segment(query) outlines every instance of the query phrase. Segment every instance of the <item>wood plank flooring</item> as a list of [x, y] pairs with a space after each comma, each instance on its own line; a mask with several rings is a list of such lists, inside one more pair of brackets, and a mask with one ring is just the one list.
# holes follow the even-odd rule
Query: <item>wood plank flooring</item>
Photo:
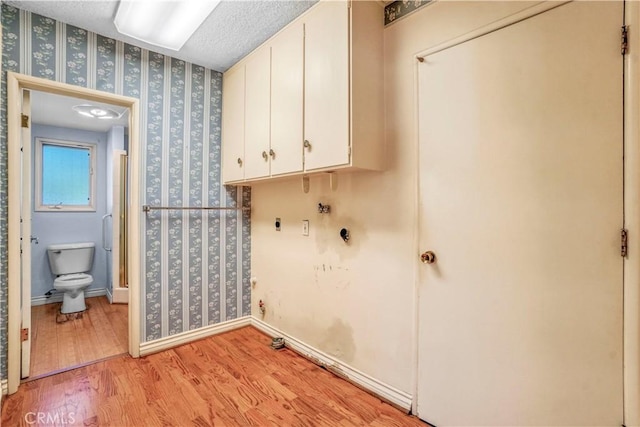
[[63, 323], [56, 323], [61, 303], [48, 304], [32, 307], [32, 334], [30, 372], [30, 378], [76, 366], [111, 356], [127, 353], [128, 349], [128, 306], [123, 304], [110, 304], [105, 296], [85, 299], [89, 309], [83, 313], [82, 318], [70, 320]]
[[7, 397], [2, 409], [2, 425], [11, 426], [28, 425], [29, 413], [43, 413], [65, 425], [106, 426], [396, 426], [427, 426], [417, 418], [407, 415], [287, 349], [275, 351], [269, 347], [271, 339], [252, 327], [247, 327], [137, 359], [123, 356], [23, 384], [17, 393]]

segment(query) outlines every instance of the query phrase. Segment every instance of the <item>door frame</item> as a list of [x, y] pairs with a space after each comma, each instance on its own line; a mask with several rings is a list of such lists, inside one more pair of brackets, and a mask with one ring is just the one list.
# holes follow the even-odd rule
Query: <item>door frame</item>
[[[32, 156], [31, 131], [29, 127], [22, 127], [21, 132], [22, 155], [21, 180], [20, 186], [22, 195], [21, 211], [20, 235], [24, 237], [25, 244], [21, 244], [21, 258], [31, 260], [32, 258], [31, 248], [32, 226], [31, 204], [32, 188], [32, 173], [31, 160]], [[32, 335], [30, 332], [26, 340], [21, 340], [21, 378], [24, 373], [30, 374], [31, 356], [31, 341]], [[31, 91], [25, 90], [22, 93], [20, 108], [21, 114], [31, 116]], [[21, 282], [27, 282], [31, 285], [31, 262], [20, 264], [21, 278]], [[31, 286], [21, 286], [21, 301], [31, 301]], [[25, 310], [21, 314], [22, 328], [27, 328], [32, 332], [31, 320], [31, 316], [25, 316]], [[23, 191], [25, 188], [30, 189], [26, 195]], [[30, 167], [26, 167], [27, 163], [27, 159]]]
[[140, 173], [139, 100], [133, 98], [39, 78], [13, 72], [7, 72], [8, 100], [7, 104], [8, 148], [8, 323], [8, 394], [17, 392], [20, 382], [21, 360], [21, 285], [20, 272], [21, 266], [20, 249], [21, 163], [21, 127], [20, 108], [23, 89], [79, 98], [89, 101], [111, 104], [129, 109], [129, 141], [130, 171], [128, 182], [130, 190], [128, 202], [130, 214], [128, 220], [130, 235], [127, 243], [129, 252], [129, 270], [128, 345], [129, 354], [133, 357], [140, 357], [140, 299], [141, 265], [140, 240], [133, 236], [140, 236], [141, 205], [140, 201], [141, 187]]
[[[632, 29], [629, 34], [629, 51], [624, 58], [624, 74], [623, 78], [624, 90], [624, 197], [624, 226], [628, 231], [630, 237], [628, 255], [623, 261], [624, 268], [623, 277], [623, 415], [625, 425], [640, 425], [640, 47], [640, 31], [636, 31], [640, 24], [640, 6], [638, 2], [624, 1], [625, 25]], [[412, 132], [415, 143], [416, 172], [414, 179], [416, 203], [414, 211], [416, 227], [421, 230], [419, 195], [420, 191], [419, 144], [418, 90], [419, 71], [418, 67], [422, 57], [441, 51], [505, 27], [570, 2], [565, 0], [556, 2], [541, 2], [513, 14], [447, 40], [426, 47], [414, 53], [414, 124]], [[421, 263], [415, 262], [414, 266], [413, 345], [412, 372], [413, 382], [411, 388], [413, 395], [411, 410], [417, 414], [419, 353], [418, 355], [419, 325], [420, 275]], [[416, 261], [423, 249], [419, 244], [419, 233], [416, 233], [413, 244]]]
[[624, 261], [623, 286], [623, 353], [624, 421], [626, 425], [640, 425], [640, 196], [640, 135], [640, 57], [640, 34], [637, 30], [640, 25], [640, 4], [634, 1], [625, 1], [625, 23], [631, 30], [629, 34], [629, 50], [624, 59], [624, 181], [624, 206], [625, 228], [629, 231], [630, 241], [629, 253]]

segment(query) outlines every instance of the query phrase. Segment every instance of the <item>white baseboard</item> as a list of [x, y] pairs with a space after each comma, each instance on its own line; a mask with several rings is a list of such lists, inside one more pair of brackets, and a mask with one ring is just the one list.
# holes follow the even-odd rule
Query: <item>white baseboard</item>
[[0, 398], [1, 400], [1, 396], [9, 394], [8, 393], [8, 381], [7, 379], [3, 379], [0, 383], [1, 392], [0, 393]]
[[[45, 296], [39, 296], [31, 298], [31, 305], [34, 306], [62, 302], [63, 296], [62, 292], [54, 292], [52, 296], [48, 298]], [[107, 294], [106, 288], [96, 288], [85, 291], [85, 298], [103, 296]]]
[[140, 344], [140, 357], [185, 344], [210, 336], [252, 325], [252, 320], [250, 316], [245, 316], [240, 318], [188, 331], [151, 341], [145, 342]]
[[129, 289], [127, 288], [117, 287], [113, 289], [112, 302], [112, 303], [121, 304], [128, 304], [129, 300]]
[[412, 405], [412, 395], [401, 391], [370, 376], [311, 346], [275, 328], [252, 315], [251, 320], [251, 325], [272, 337], [283, 337], [285, 341], [286, 346], [308, 358], [323, 367], [337, 375], [344, 378], [349, 381], [377, 396], [402, 409], [409, 413]]
[[113, 302], [113, 296], [110, 290], [110, 289], [107, 288], [106, 291], [106, 296], [110, 304], [114, 303]]

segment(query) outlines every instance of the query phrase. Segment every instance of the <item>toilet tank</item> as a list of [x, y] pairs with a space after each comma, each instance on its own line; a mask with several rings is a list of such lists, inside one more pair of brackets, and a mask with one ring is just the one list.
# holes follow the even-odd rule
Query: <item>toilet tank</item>
[[90, 271], [92, 267], [95, 247], [95, 243], [91, 242], [85, 243], [55, 244], [47, 247], [47, 251], [51, 270], [53, 274], [58, 275], [77, 273], [85, 273]]

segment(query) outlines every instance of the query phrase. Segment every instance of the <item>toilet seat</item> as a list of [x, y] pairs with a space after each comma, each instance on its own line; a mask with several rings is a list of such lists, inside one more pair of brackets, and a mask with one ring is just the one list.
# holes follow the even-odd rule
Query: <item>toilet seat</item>
[[73, 288], [77, 288], [85, 285], [89, 285], [93, 282], [93, 278], [91, 275], [83, 273], [74, 273], [58, 276], [54, 281], [54, 288], [60, 290], [68, 289]]

